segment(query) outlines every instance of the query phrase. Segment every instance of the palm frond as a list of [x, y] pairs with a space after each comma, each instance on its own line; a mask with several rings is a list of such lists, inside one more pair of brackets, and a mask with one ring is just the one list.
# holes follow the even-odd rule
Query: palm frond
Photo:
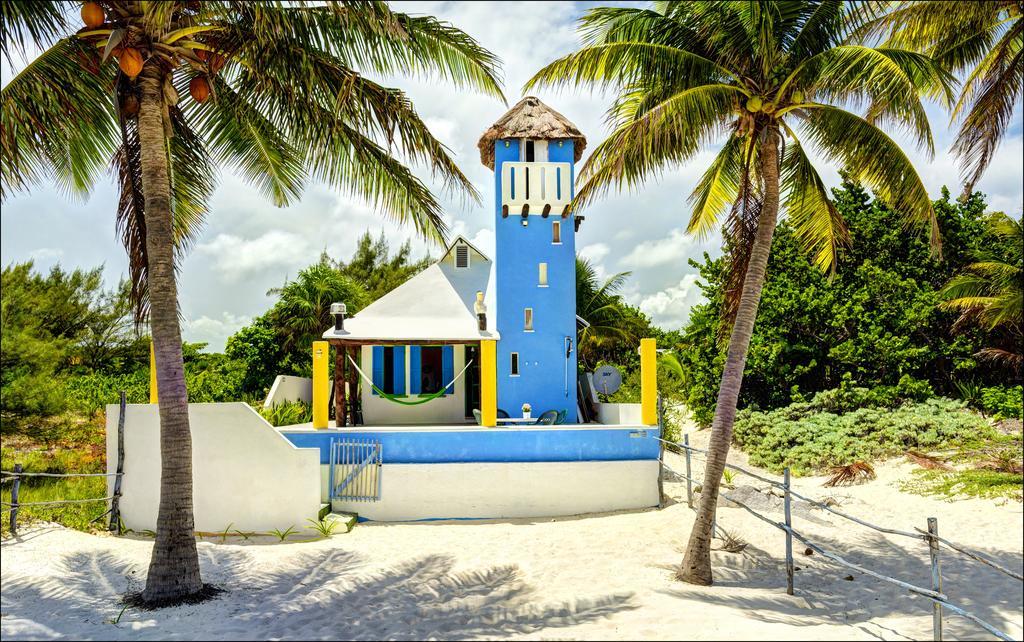
[[13, 64], [13, 55], [16, 50], [23, 53], [28, 52], [28, 45], [46, 50], [68, 31], [68, 21], [66, 15], [70, 3], [48, 0], [8, 0], [0, 4], [0, 31], [3, 35], [0, 51], [9, 65]]

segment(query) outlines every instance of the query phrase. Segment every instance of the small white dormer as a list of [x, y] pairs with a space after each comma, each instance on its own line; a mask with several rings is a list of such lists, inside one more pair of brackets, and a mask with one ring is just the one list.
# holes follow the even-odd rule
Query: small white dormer
[[464, 237], [460, 235], [450, 242], [439, 262], [447, 270], [458, 272], [474, 270], [478, 267], [485, 266], [489, 263], [490, 259]]
[[548, 140], [520, 139], [520, 162], [548, 162]]

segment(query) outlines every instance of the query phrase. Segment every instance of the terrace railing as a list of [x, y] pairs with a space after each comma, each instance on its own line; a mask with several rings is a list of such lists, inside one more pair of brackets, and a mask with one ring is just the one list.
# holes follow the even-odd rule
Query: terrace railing
[[570, 164], [562, 162], [504, 162], [502, 166], [501, 179], [501, 188], [503, 210], [504, 214], [521, 215], [525, 213], [560, 216], [567, 212], [567, 207], [572, 199], [572, 169]]

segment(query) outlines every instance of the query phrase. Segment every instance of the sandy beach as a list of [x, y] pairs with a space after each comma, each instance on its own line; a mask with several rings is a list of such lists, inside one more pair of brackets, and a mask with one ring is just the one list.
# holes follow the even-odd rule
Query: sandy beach
[[[152, 543], [146, 538], [97, 536], [43, 524], [28, 528], [2, 546], [2, 632], [4, 640], [75, 638], [106, 639], [425, 639], [509, 638], [518, 639], [931, 639], [931, 604], [897, 588], [835, 566], [797, 546], [796, 596], [785, 595], [784, 535], [735, 506], [719, 508], [719, 525], [749, 543], [741, 553], [714, 552], [716, 586], [696, 587], [673, 580], [693, 518], [685, 502], [685, 484], [669, 477], [665, 492], [678, 501], [658, 510], [539, 520], [359, 524], [352, 532], [324, 540], [279, 544], [272, 538], [205, 539], [199, 545], [204, 578], [227, 591], [210, 602], [153, 612], [122, 608], [119, 597], [142, 586]], [[911, 472], [912, 465], [895, 460], [878, 467], [878, 480], [838, 490], [821, 487], [822, 478], [799, 478], [796, 489], [815, 498], [834, 497], [848, 513], [894, 528], [924, 527], [928, 516], [938, 517], [940, 533], [1012, 568], [1022, 568], [1022, 505], [984, 500], [943, 501], [900, 492], [895, 484]], [[930, 581], [925, 543], [881, 534], [802, 506], [794, 511], [794, 526], [821, 545], [855, 563], [924, 587]], [[1019, 639], [1022, 635], [1022, 583], [950, 552], [942, 551], [943, 588], [951, 600]], [[945, 619], [946, 639], [986, 639], [991, 637], [971, 623], [949, 613]], [[758, 493], [769, 516], [781, 520], [775, 499]], [[733, 483], [749, 495], [759, 484], [741, 474]], [[667, 464], [682, 471], [682, 458], [669, 454]], [[743, 454], [735, 451], [730, 460], [745, 465]]]

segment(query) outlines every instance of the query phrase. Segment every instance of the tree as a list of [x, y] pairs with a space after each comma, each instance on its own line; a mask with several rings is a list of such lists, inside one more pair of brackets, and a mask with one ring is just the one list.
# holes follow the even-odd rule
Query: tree
[[87, 27], [74, 32], [76, 3], [19, 0], [2, 3], [3, 53], [8, 62], [29, 44], [43, 51], [3, 88], [1, 145], [3, 197], [49, 177], [72, 192], [87, 193], [101, 172], [111, 163], [121, 192], [116, 218], [126, 246], [139, 322], [147, 312], [156, 352], [161, 438], [162, 483], [156, 540], [143, 598], [154, 605], [198, 593], [202, 586], [193, 531], [191, 449], [175, 272], [177, 256], [196, 235], [216, 185], [217, 164], [230, 165], [279, 206], [296, 201], [308, 176], [371, 202], [393, 220], [410, 223], [427, 239], [441, 239], [446, 231], [439, 202], [404, 162], [425, 164], [447, 187], [477, 197], [475, 189], [422, 121], [403, 92], [372, 82], [372, 74], [432, 74], [500, 98], [495, 58], [464, 33], [431, 17], [412, 17], [391, 11], [384, 3], [301, 2], [123, 1], [86, 2], [81, 11]]
[[977, 252], [977, 261], [967, 265], [962, 273], [952, 278], [942, 291], [942, 308], [961, 312], [955, 327], [961, 329], [968, 324], [975, 324], [988, 331], [1000, 331], [1006, 334], [1006, 347], [985, 347], [977, 353], [979, 357], [1005, 364], [1019, 373], [1024, 365], [1024, 355], [1021, 347], [1024, 342], [1024, 230], [1020, 221], [1012, 219], [1004, 214], [990, 220], [992, 234], [1004, 242], [992, 245], [1004, 248], [1003, 256], [993, 253], [992, 246]]
[[367, 230], [358, 240], [356, 251], [348, 262], [338, 261], [335, 266], [341, 274], [350, 278], [364, 288], [369, 298], [367, 302], [373, 302], [427, 267], [434, 261], [428, 256], [416, 261], [411, 260], [411, 244], [407, 241], [401, 245], [395, 254], [391, 254], [389, 245], [383, 232], [375, 241]]
[[586, 259], [577, 257], [575, 262], [577, 315], [588, 324], [579, 331], [578, 348], [581, 368], [593, 368], [602, 360], [617, 360], [609, 354], [619, 346], [635, 346], [638, 341], [637, 331], [643, 326], [649, 327], [649, 322], [638, 312], [626, 305], [618, 294], [630, 273], [624, 272], [613, 275], [601, 282], [593, 265]]
[[308, 348], [313, 340], [318, 340], [322, 332], [334, 324], [330, 312], [330, 305], [335, 302], [345, 302], [349, 314], [356, 314], [366, 303], [367, 295], [362, 286], [333, 267], [325, 254], [319, 262], [299, 272], [298, 276], [281, 287], [270, 290], [267, 295], [277, 295], [280, 299], [270, 312], [276, 326], [284, 331], [283, 347], [286, 351], [297, 346]]
[[884, 15], [867, 24], [861, 31], [865, 39], [888, 35], [888, 46], [919, 50], [933, 57], [946, 68], [966, 76], [952, 114], [953, 122], [960, 121], [960, 128], [952, 149], [959, 158], [965, 182], [964, 195], [969, 196], [992, 160], [995, 152], [1013, 121], [1014, 110], [1019, 107], [1024, 76], [1024, 62], [1021, 52], [1024, 47], [1024, 9], [1018, 0], [989, 0], [982, 2], [965, 2], [958, 0], [900, 0], [886, 4]]
[[[608, 115], [612, 131], [585, 163], [574, 208], [582, 207], [610, 188], [634, 187], [646, 179], [687, 160], [722, 136], [723, 146], [691, 196], [690, 233], [708, 234], [727, 210], [724, 230], [729, 239], [731, 275], [724, 299], [732, 326], [714, 417], [704, 487], [679, 578], [693, 583], [711, 584], [710, 543], [720, 480], [725, 466], [741, 383], [781, 200], [798, 239], [822, 270], [833, 270], [840, 250], [849, 243], [846, 227], [804, 149], [807, 145], [825, 159], [840, 163], [910, 221], [930, 224], [933, 245], [939, 246], [938, 226], [926, 191], [905, 153], [876, 125], [883, 124], [907, 128], [926, 151], [934, 148], [920, 94], [951, 100], [950, 77], [927, 56], [909, 51], [842, 44], [860, 22], [856, 8], [847, 2], [657, 2], [652, 9], [605, 7], [591, 9], [581, 20], [582, 48], [542, 68], [526, 85], [575, 85], [614, 90], [616, 97]], [[867, 104], [865, 118], [843, 107]]]

